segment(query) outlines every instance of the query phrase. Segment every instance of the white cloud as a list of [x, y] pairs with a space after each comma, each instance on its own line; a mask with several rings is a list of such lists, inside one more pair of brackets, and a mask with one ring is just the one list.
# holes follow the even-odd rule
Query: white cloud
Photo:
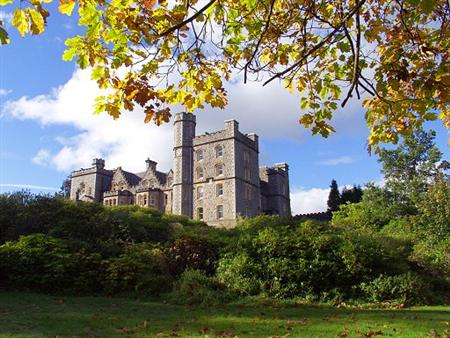
[[334, 166], [344, 164], [349, 164], [354, 162], [354, 161], [351, 157], [347, 156], [340, 156], [342, 157], [332, 158], [327, 160], [323, 160], [316, 162], [316, 164], [330, 166]]
[[142, 171], [145, 167], [144, 160], [149, 156], [159, 162], [163, 170], [167, 170], [171, 167], [172, 149], [172, 133], [170, 125], [160, 127], [150, 124], [143, 124], [143, 113], [139, 111], [123, 114], [119, 120], [114, 120], [106, 114], [94, 115], [92, 106], [95, 98], [101, 94], [95, 82], [91, 81], [89, 71], [76, 70], [70, 80], [62, 86], [53, 90], [50, 94], [37, 96], [32, 98], [23, 97], [15, 101], [6, 102], [2, 112], [21, 120], [34, 120], [45, 126], [57, 124], [75, 127], [78, 131], [75, 135], [68, 137], [58, 137], [56, 141], [61, 145], [58, 151], [51, 153], [47, 149], [42, 149], [34, 156], [33, 161], [40, 164], [46, 163], [61, 171], [67, 172], [77, 168], [90, 165], [93, 158], [98, 157], [105, 157], [108, 167], [115, 167], [121, 165], [127, 170], [136, 171]]
[[293, 215], [311, 213], [319, 212], [323, 212], [327, 210], [327, 201], [329, 193], [329, 188], [317, 188], [307, 189], [300, 188], [292, 190], [290, 195], [291, 199], [291, 207]]
[[0, 96], [5, 96], [11, 93], [12, 91], [7, 89], [1, 88], [0, 89]]
[[[144, 169], [144, 160], [149, 157], [157, 161], [161, 170], [168, 171], [172, 166], [173, 138], [172, 123], [158, 127], [153, 124], [143, 124], [143, 110], [123, 113], [117, 121], [105, 114], [94, 115], [92, 106], [95, 98], [101, 94], [95, 82], [90, 79], [90, 70], [75, 70], [70, 80], [63, 85], [52, 90], [49, 94], [36, 96], [31, 98], [23, 97], [14, 101], [7, 101], [2, 109], [3, 114], [21, 120], [34, 120], [45, 126], [58, 124], [74, 127], [77, 131], [74, 135], [67, 137], [58, 136], [55, 143], [59, 145], [59, 149], [52, 153], [45, 149], [40, 149], [33, 159], [33, 163], [46, 164], [64, 172], [90, 165], [93, 158], [100, 157], [105, 158], [107, 167], [111, 168], [122, 165], [125, 170], [140, 171]], [[265, 138], [299, 138], [311, 134], [298, 124], [299, 111], [298, 106], [299, 98], [275, 82], [264, 88], [261, 83], [252, 83], [244, 84], [238, 77], [233, 82], [227, 84], [229, 95], [229, 106], [224, 110], [206, 108], [208, 109], [197, 111], [197, 134], [222, 129], [224, 120], [232, 118], [240, 121], [240, 130], [245, 133], [254, 132]], [[350, 125], [344, 121], [350, 118], [354, 119], [359, 104], [352, 110], [338, 113], [337, 124]]]
[[16, 184], [4, 183], [0, 183], [0, 188], [17, 188], [22, 189], [41, 190], [54, 191], [58, 191], [61, 189], [57, 188], [44, 186], [33, 185], [29, 184]]
[[11, 13], [7, 13], [1, 10], [0, 11], [0, 20], [4, 22], [8, 25], [12, 25], [11, 24], [13, 18], [13, 15]]
[[39, 165], [43, 166], [47, 166], [50, 162], [51, 164], [51, 156], [52, 158], [50, 151], [46, 149], [40, 149], [37, 154], [32, 158], [32, 162]]

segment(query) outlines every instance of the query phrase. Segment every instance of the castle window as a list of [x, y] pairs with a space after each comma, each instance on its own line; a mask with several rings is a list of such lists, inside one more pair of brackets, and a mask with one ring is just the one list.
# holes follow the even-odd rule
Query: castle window
[[247, 165], [250, 161], [250, 155], [249, 151], [245, 150], [244, 153], [244, 161]]
[[196, 153], [197, 157], [197, 161], [203, 160], [204, 156], [203, 158], [203, 151], [201, 148], [199, 151], [198, 149]]
[[222, 196], [223, 194], [223, 184], [220, 183], [216, 185], [216, 195], [218, 196]]
[[199, 179], [203, 179], [204, 177], [204, 172], [202, 167], [198, 167], [200, 168], [197, 168], [197, 178]]
[[144, 195], [143, 198], [143, 205], [146, 206], [147, 204], [147, 195]]
[[218, 205], [216, 209], [216, 216], [218, 220], [223, 219], [223, 205]]
[[217, 176], [223, 175], [224, 171], [224, 168], [222, 164], [217, 164], [219, 165], [216, 165], [215, 169], [216, 173], [216, 177]]
[[251, 178], [250, 169], [247, 167], [245, 167], [244, 172], [244, 178], [249, 181], [251, 180]]
[[198, 220], [203, 220], [203, 209], [204, 208], [200, 207], [197, 209], [197, 216]]
[[216, 157], [216, 158], [224, 156], [223, 155], [223, 147], [220, 145], [219, 145], [215, 147]]
[[150, 195], [150, 205], [154, 206], [156, 203], [155, 204], [156, 200], [155, 202], [155, 197], [152, 195]]
[[197, 199], [202, 199], [204, 194], [204, 190], [202, 186], [201, 186], [197, 188]]
[[252, 187], [249, 185], [245, 185], [245, 199], [250, 200], [252, 199]]

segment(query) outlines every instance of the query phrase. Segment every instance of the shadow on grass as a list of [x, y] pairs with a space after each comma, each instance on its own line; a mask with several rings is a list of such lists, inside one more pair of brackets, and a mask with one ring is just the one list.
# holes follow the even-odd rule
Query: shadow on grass
[[386, 336], [409, 337], [443, 336], [448, 335], [450, 316], [450, 307], [430, 307], [396, 310], [340, 309], [327, 306], [297, 306], [279, 307], [256, 305], [226, 305], [222, 307], [206, 308], [196, 308], [149, 302], [139, 302], [131, 299], [94, 297], [57, 297], [45, 295], [22, 293], [0, 293], [0, 337], [66, 336], [103, 337], [125, 336], [130, 337], [236, 337], [268, 337], [289, 335], [291, 337], [358, 337]]

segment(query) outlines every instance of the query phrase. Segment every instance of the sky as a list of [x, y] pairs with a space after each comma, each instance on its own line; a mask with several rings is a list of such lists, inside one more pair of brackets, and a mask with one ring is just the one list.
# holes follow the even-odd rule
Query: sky
[[[65, 48], [64, 41], [80, 32], [75, 18], [66, 17], [52, 10], [45, 33], [40, 36], [21, 38], [10, 25], [11, 17], [4, 9], [0, 11], [0, 20], [5, 20], [12, 44], [0, 47], [0, 193], [24, 189], [34, 192], [52, 193], [58, 191], [63, 180], [75, 169], [90, 166], [93, 158], [105, 157], [107, 168], [114, 168], [120, 165], [127, 171], [143, 171], [147, 157], [157, 161], [159, 170], [168, 171], [172, 165], [173, 129], [172, 123], [160, 127], [143, 123], [144, 115], [142, 111], [126, 112], [116, 121], [105, 114], [93, 115], [92, 103], [99, 92], [95, 83], [90, 80], [89, 70], [79, 70], [74, 63], [62, 61], [61, 56]], [[340, 186], [363, 185], [369, 182], [383, 182], [381, 167], [375, 154], [370, 155], [366, 149], [367, 129], [364, 119], [364, 111], [359, 100], [349, 101], [346, 107], [336, 112], [333, 124], [337, 132], [327, 139], [313, 135], [297, 123], [301, 114], [299, 98], [274, 81], [264, 88], [261, 83], [244, 83], [237, 74], [235, 80], [227, 84], [229, 103], [225, 110], [209, 108], [193, 112], [197, 115], [197, 134], [223, 129], [223, 120], [236, 119], [243, 133], [255, 132], [259, 135], [260, 149], [260, 166], [269, 166], [279, 162], [288, 162], [290, 170], [291, 208], [294, 214], [325, 211], [330, 182], [335, 178]], [[447, 144], [448, 133], [438, 121], [427, 125], [437, 131], [436, 142], [447, 160], [450, 154]]]

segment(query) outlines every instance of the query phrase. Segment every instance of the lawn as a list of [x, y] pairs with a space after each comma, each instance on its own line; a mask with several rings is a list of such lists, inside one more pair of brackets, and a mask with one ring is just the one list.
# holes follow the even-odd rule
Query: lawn
[[263, 337], [426, 337], [447, 337], [450, 333], [450, 307], [440, 306], [390, 310], [350, 309], [305, 305], [277, 307], [273, 306], [227, 305], [211, 308], [197, 308], [119, 298], [89, 297], [60, 297], [23, 293], [0, 293], [0, 337], [68, 336], [97, 337]]

